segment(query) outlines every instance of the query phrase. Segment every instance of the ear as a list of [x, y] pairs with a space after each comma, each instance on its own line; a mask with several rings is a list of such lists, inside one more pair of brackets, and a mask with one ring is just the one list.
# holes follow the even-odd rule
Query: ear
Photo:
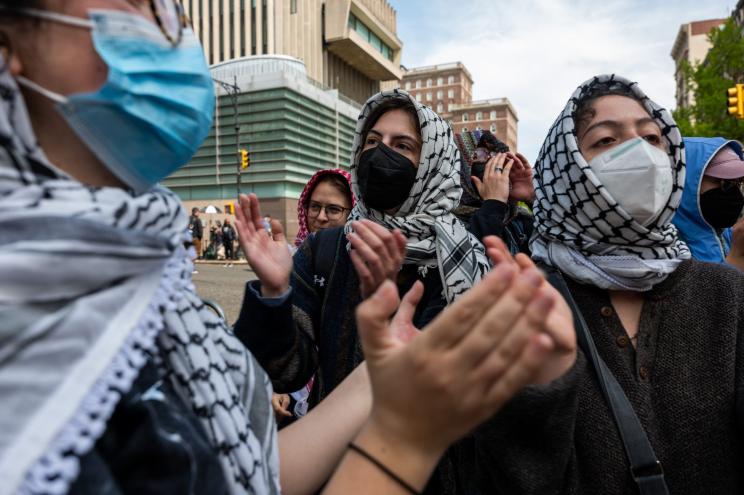
[[15, 77], [21, 74], [23, 70], [23, 66], [21, 61], [13, 47], [12, 43], [7, 33], [3, 31], [0, 31], [0, 54], [5, 62], [5, 67], [7, 67], [11, 75]]

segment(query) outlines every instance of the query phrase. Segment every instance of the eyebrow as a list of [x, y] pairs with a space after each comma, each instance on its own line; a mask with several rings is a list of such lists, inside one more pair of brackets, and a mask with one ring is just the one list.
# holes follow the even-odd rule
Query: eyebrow
[[[394, 134], [392, 139], [407, 139], [417, 144], [421, 144], [421, 140], [420, 140], [409, 134]], [[383, 137], [381, 133], [380, 132], [373, 129], [368, 132], [368, 137], [370, 133], [371, 134], [375, 134], [379, 137]]]
[[[623, 126], [619, 122], [611, 120], [604, 120], [593, 124], [586, 129], [581, 137], [582, 140], [591, 130], [600, 127], [609, 127], [615, 129]], [[658, 128], [656, 120], [651, 117], [644, 117], [634, 122], [636, 127], [650, 123], [656, 124]]]

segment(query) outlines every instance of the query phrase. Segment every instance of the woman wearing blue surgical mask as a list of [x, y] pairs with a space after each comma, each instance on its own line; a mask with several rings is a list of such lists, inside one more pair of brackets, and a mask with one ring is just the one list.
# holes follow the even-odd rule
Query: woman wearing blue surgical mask
[[[552, 350], [552, 339], [543, 326], [555, 300], [534, 289], [539, 273], [520, 275], [506, 268], [485, 280], [461, 303], [409, 346], [394, 324], [413, 311], [405, 300], [392, 326], [388, 319], [400, 305], [394, 288], [384, 284], [360, 310], [359, 329], [369, 358], [321, 406], [277, 437], [270, 406], [271, 387], [267, 376], [234, 334], [197, 297], [190, 279], [192, 265], [186, 249], [188, 218], [176, 196], [155, 183], [186, 163], [210, 129], [214, 99], [212, 81], [200, 47], [173, 0], [0, 0], [0, 375], [0, 493], [203, 493], [260, 494], [317, 492], [339, 463], [350, 441], [378, 464], [357, 453], [349, 453], [326, 488], [329, 493], [351, 493], [362, 478], [364, 488], [376, 493], [406, 493], [407, 485], [422, 486], [444, 448], [502, 405], [523, 384], [529, 382]], [[474, 360], [483, 344], [498, 348], [505, 337], [516, 338], [523, 344], [507, 361]], [[422, 393], [435, 387], [443, 368], [459, 377], [438, 395]], [[430, 409], [424, 421], [406, 416], [413, 404]], [[467, 324], [455, 316], [466, 310], [465, 303], [481, 308]], [[514, 325], [503, 320], [504, 307], [515, 317]], [[412, 363], [427, 361], [433, 368], [415, 368]]]
[[[531, 244], [532, 255], [548, 271], [551, 282], [571, 296], [579, 341], [588, 334], [574, 365], [548, 386], [528, 388], [476, 433], [473, 468], [462, 471], [462, 479], [479, 486], [483, 493], [600, 493], [609, 495], [739, 493], [744, 489], [741, 467], [744, 463], [744, 276], [733, 268], [695, 261], [671, 221], [680, 204], [685, 180], [685, 155], [681, 136], [670, 114], [647, 97], [636, 84], [614, 74], [592, 78], [577, 89], [550, 130], [535, 167], [535, 236]], [[511, 260], [502, 247], [501, 263]]]

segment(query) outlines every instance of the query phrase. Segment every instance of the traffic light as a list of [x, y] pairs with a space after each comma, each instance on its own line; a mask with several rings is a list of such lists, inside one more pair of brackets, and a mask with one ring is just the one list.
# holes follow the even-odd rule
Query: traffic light
[[250, 159], [249, 154], [247, 150], [244, 149], [240, 151], [241, 155], [241, 168], [243, 169], [247, 169], [250, 165]]
[[737, 84], [736, 86], [727, 89], [728, 105], [728, 113], [735, 116], [740, 119], [744, 119], [744, 84]]
[[232, 215], [235, 215], [235, 208], [234, 203], [230, 202], [232, 203], [225, 204], [224, 209], [225, 209], [225, 213]]

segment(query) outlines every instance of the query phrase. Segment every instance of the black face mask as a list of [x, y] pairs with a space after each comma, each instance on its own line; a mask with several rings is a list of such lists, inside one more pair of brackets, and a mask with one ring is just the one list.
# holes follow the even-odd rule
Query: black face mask
[[401, 206], [408, 197], [416, 178], [417, 170], [411, 160], [394, 151], [383, 143], [379, 143], [376, 147], [364, 151], [360, 157], [357, 173], [358, 183], [362, 199], [368, 208], [380, 211], [386, 211]]
[[703, 218], [713, 227], [717, 229], [724, 229], [733, 226], [737, 221], [744, 207], [744, 196], [740, 190], [736, 187], [731, 187], [725, 191], [721, 188], [712, 189], [700, 195], [700, 207]]

